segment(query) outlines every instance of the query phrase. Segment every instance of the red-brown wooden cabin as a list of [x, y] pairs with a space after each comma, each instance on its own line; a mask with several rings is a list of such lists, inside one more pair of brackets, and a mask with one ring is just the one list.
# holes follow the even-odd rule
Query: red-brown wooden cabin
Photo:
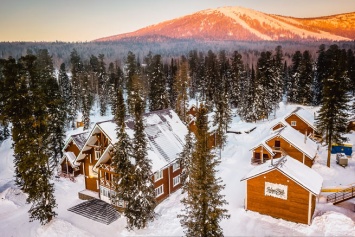
[[245, 210], [253, 211], [276, 218], [281, 218], [285, 220], [310, 225], [314, 212], [316, 204], [316, 198], [319, 194], [321, 190], [323, 179], [318, 173], [287, 155], [286, 157], [270, 160], [261, 165], [256, 167], [249, 172], [241, 181], [246, 181]]

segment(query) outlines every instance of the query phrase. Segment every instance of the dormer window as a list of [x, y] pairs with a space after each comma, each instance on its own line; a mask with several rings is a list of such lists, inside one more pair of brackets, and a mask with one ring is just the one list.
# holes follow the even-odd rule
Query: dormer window
[[296, 126], [296, 121], [291, 121], [291, 126]]

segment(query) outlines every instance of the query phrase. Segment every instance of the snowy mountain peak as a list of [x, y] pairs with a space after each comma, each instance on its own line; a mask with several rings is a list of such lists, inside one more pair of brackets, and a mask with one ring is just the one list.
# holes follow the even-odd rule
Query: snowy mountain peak
[[95, 41], [112, 41], [121, 40], [132, 41], [136, 40], [161, 41], [172, 39], [192, 39], [200, 41], [210, 40], [221, 41], [227, 40], [244, 41], [258, 41], [262, 40], [275, 41], [311, 41], [320, 40], [343, 41], [355, 40], [355, 13], [350, 13], [314, 18], [297, 18], [268, 14], [251, 9], [236, 6], [234, 7], [224, 7], [204, 10], [188, 15], [146, 27], [131, 33], [121, 34], [98, 39]]

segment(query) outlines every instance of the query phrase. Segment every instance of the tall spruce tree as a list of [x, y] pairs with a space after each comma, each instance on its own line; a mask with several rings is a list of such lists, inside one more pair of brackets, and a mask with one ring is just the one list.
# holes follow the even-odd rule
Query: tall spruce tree
[[117, 142], [114, 144], [112, 160], [112, 166], [114, 170], [117, 175], [114, 176], [113, 187], [116, 194], [111, 196], [111, 201], [117, 205], [121, 202], [125, 203], [129, 203], [133, 197], [131, 195], [131, 191], [134, 186], [134, 180], [132, 177], [132, 173], [134, 173], [134, 167], [131, 161], [133, 152], [132, 142], [127, 133], [126, 132], [125, 118], [126, 112], [123, 96], [122, 90], [117, 90], [116, 110], [115, 108], [116, 113], [114, 117], [115, 122], [117, 126], [116, 130], [117, 138]]
[[326, 62], [326, 54], [325, 56], [326, 49], [324, 44], [321, 44], [317, 53], [318, 53], [318, 59], [317, 57], [315, 76], [313, 88], [314, 92], [314, 100], [313, 104], [316, 106], [320, 105], [322, 100], [323, 84], [328, 70], [325, 60]]
[[168, 101], [168, 96], [166, 88], [166, 78], [164, 77], [163, 70], [163, 66], [161, 60], [161, 55], [154, 55], [149, 66], [150, 70], [149, 71], [150, 82], [149, 101], [149, 110], [152, 111], [160, 110], [168, 108], [169, 100]]
[[174, 86], [174, 93], [177, 95], [176, 98], [175, 110], [178, 115], [182, 121], [186, 121], [187, 112], [188, 100], [188, 88], [189, 84], [188, 71], [188, 63], [186, 59], [187, 58], [182, 57], [180, 61], [180, 64], [175, 77]]
[[307, 50], [303, 52], [302, 59], [300, 66], [299, 82], [297, 90], [297, 92], [298, 90], [296, 102], [305, 105], [312, 105], [314, 96], [313, 95], [313, 89], [312, 87], [314, 75], [313, 70], [313, 65], [312, 58], [310, 52]]
[[83, 65], [81, 61], [81, 59], [78, 53], [74, 48], [70, 55], [71, 71], [71, 78], [72, 92], [72, 96], [73, 104], [75, 111], [79, 111], [80, 107], [81, 99], [81, 92], [80, 79], [80, 75], [83, 71]]
[[150, 221], [152, 221], [155, 217], [154, 209], [156, 205], [155, 198], [155, 193], [153, 181], [152, 179], [153, 175], [151, 168], [151, 162], [147, 156], [147, 143], [144, 131], [143, 115], [144, 107], [144, 101], [138, 93], [134, 93], [133, 98], [134, 104], [134, 135], [133, 150], [136, 152], [133, 154], [134, 164], [132, 175], [134, 179], [134, 184], [130, 190], [130, 198], [126, 204], [125, 215], [127, 219], [127, 228], [130, 229], [136, 228], [141, 229], [146, 227]]
[[302, 54], [300, 51], [296, 51], [292, 58], [292, 63], [290, 71], [289, 79], [287, 89], [288, 93], [287, 94], [287, 102], [294, 103], [301, 103], [297, 100], [299, 99], [300, 79], [301, 72], [302, 58]]
[[[51, 69], [48, 61], [50, 57], [42, 57], [37, 61], [36, 55], [28, 55], [20, 58], [17, 63], [12, 57], [6, 62], [4, 70], [5, 84], [7, 89], [5, 94], [6, 100], [3, 108], [12, 124], [12, 135], [13, 141], [16, 184], [27, 194], [27, 202], [32, 204], [29, 210], [30, 217], [30, 221], [38, 220], [43, 224], [49, 223], [56, 214], [54, 211], [56, 204], [54, 197], [54, 187], [50, 180], [52, 173], [49, 166], [50, 160], [50, 151], [47, 146], [48, 142], [48, 129], [49, 117], [46, 92], [46, 85], [48, 82]], [[43, 54], [47, 55], [47, 51], [39, 51], [40, 56]]]
[[219, 223], [223, 218], [229, 218], [229, 216], [226, 209], [223, 209], [223, 205], [228, 204], [220, 193], [224, 187], [221, 183], [221, 179], [216, 177], [216, 168], [219, 163], [210, 147], [207, 146], [207, 141], [209, 136], [208, 127], [207, 110], [202, 104], [198, 110], [196, 123], [197, 127], [196, 140], [197, 138], [195, 149], [192, 155], [192, 163], [188, 172], [188, 180], [183, 188], [187, 195], [182, 201], [185, 207], [182, 214], [178, 216], [181, 224], [185, 230], [186, 236], [223, 236], [223, 233]]
[[178, 161], [183, 168], [180, 177], [181, 183], [184, 187], [188, 179], [188, 176], [190, 172], [192, 164], [192, 154], [195, 148], [195, 142], [196, 142], [194, 134], [189, 130], [185, 137], [185, 143], [183, 149], [181, 153], [179, 153], [178, 160]]
[[347, 109], [347, 103], [349, 99], [347, 95], [347, 88], [343, 86], [346, 85], [348, 80], [346, 58], [345, 50], [340, 50], [337, 45], [332, 45], [325, 53], [325, 64], [328, 70], [324, 76], [323, 85], [321, 106], [316, 121], [317, 130], [324, 134], [326, 138], [325, 140], [328, 145], [328, 149], [327, 166], [330, 167], [331, 147], [333, 143], [341, 143], [347, 140], [343, 135], [346, 131], [347, 127], [347, 120], [348, 116]]

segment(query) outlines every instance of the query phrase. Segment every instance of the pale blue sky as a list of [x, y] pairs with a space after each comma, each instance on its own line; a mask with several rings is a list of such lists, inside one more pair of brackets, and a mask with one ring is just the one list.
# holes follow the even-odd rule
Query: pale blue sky
[[349, 12], [355, 12], [355, 0], [127, 0], [14, 0], [0, 0], [0, 41], [88, 41], [102, 37], [134, 31], [143, 27], [206, 9], [227, 6], [240, 6], [257, 10], [263, 12], [298, 17], [311, 17]]

